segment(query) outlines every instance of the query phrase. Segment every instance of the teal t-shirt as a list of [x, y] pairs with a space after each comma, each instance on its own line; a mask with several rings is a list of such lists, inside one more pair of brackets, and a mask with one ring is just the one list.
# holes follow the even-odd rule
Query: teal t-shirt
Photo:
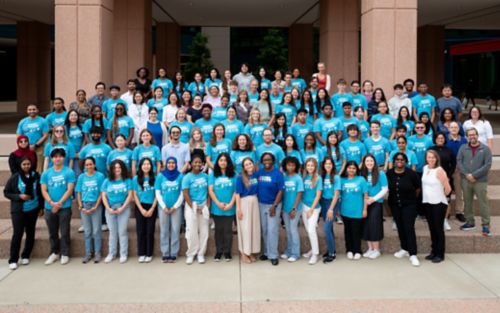
[[167, 100], [164, 98], [163, 98], [159, 100], [155, 99], [149, 99], [147, 103], [147, 106], [150, 108], [155, 107], [158, 111], [158, 120], [162, 121], [163, 115], [163, 110], [168, 104]]
[[108, 122], [106, 129], [112, 131], [113, 139], [114, 140], [118, 134], [122, 134], [123, 135], [128, 139], [130, 129], [134, 129], [135, 127], [133, 120], [128, 116], [120, 116], [122, 117], [118, 117], [117, 121], [118, 125], [118, 129], [117, 132], [113, 130], [113, 119], [109, 119]]
[[343, 114], [343, 103], [348, 102], [352, 104], [353, 100], [352, 95], [349, 93], [335, 93], [331, 98], [331, 102], [334, 108], [335, 113], [335, 117], [340, 118]]
[[432, 115], [432, 111], [436, 108], [436, 102], [435, 97], [429, 94], [427, 94], [424, 96], [420, 95], [422, 94], [417, 94], [417, 95], [411, 98], [412, 104], [416, 111], [417, 115], [416, 117], [419, 117], [421, 113], [425, 112], [428, 113], [429, 117], [433, 116]]
[[267, 127], [267, 125], [263, 123], [259, 124], [251, 124], [253, 125], [248, 124], [245, 126], [244, 131], [245, 134], [249, 135], [254, 145], [254, 146], [258, 146], [263, 143], [262, 133]]
[[286, 123], [288, 127], [291, 127], [292, 122], [294, 117], [295, 117], [297, 112], [297, 108], [294, 105], [290, 104], [286, 105], [284, 104], [280, 104], [275, 107], [275, 114], [279, 113], [283, 113], [285, 115], [286, 119]]
[[222, 121], [222, 123], [225, 128], [225, 137], [231, 141], [232, 142], [237, 136], [238, 135], [244, 132], [244, 127], [243, 123], [239, 120], [234, 119], [236, 120], [230, 121], [226, 119]]
[[89, 174], [84, 173], [78, 177], [78, 178], [75, 190], [77, 193], [81, 193], [81, 198], [82, 202], [96, 202], [99, 197], [101, 190], [102, 183], [104, 182], [105, 178], [104, 174], [96, 171], [92, 176], [87, 175]]
[[367, 153], [369, 153], [373, 155], [378, 165], [384, 165], [386, 160], [386, 156], [390, 153], [391, 149], [390, 143], [389, 140], [384, 137], [380, 137], [378, 141], [374, 141], [373, 137], [370, 137], [366, 139], [364, 143], [366, 147]]
[[126, 166], [129, 171], [131, 170], [131, 164], [133, 152], [130, 149], [126, 148], [124, 150], [120, 150], [116, 149], [110, 151], [107, 157], [106, 163], [108, 168], [111, 165], [112, 161], [116, 160], [120, 160], [124, 162]]
[[340, 131], [344, 131], [342, 123], [338, 118], [332, 118], [328, 119], [328, 120], [322, 117], [316, 120], [313, 127], [314, 132], [319, 132], [324, 140], [325, 140], [326, 142], [328, 133], [332, 131], [336, 132], [336, 133]]
[[49, 129], [48, 122], [44, 118], [40, 116], [36, 116], [35, 118], [26, 117], [21, 120], [18, 125], [16, 132], [19, 135], [27, 135], [30, 145], [34, 145], [43, 135], [44, 133], [48, 133]]
[[109, 145], [102, 143], [97, 145], [90, 143], [82, 148], [80, 152], [80, 159], [84, 159], [88, 156], [92, 156], [95, 160], [96, 164], [96, 170], [106, 175], [107, 171], [107, 158], [112, 149]]
[[206, 120], [202, 118], [200, 118], [195, 122], [195, 126], [199, 128], [200, 128], [201, 132], [203, 136], [203, 140], [207, 143], [209, 142], [213, 131], [213, 129], [217, 123], [214, 119]]
[[368, 185], [364, 177], [360, 176], [357, 176], [351, 179], [345, 178], [341, 178], [341, 212], [342, 216], [345, 216], [351, 218], [362, 218], [362, 216], [364, 205], [364, 193], [368, 193]]
[[322, 198], [330, 200], [333, 199], [335, 190], [340, 190], [340, 176], [338, 175], [334, 175], [334, 178], [332, 183], [331, 180], [330, 175], [326, 175], [324, 179], [323, 180], [323, 191]]
[[309, 158], [313, 158], [318, 162], [316, 163], [320, 164], [324, 158], [324, 156], [321, 150], [321, 148], [316, 148], [316, 149], [312, 151], [310, 150], [301, 150], [301, 158], [304, 164]]
[[313, 125], [308, 123], [304, 124], [296, 123], [291, 127], [291, 132], [295, 139], [299, 148], [299, 149], [303, 149], [304, 145], [304, 139], [305, 137], [308, 133], [313, 131]]
[[149, 158], [151, 160], [153, 169], [151, 170], [156, 173], [156, 163], [161, 160], [161, 152], [158, 146], [156, 145], [151, 145], [147, 147], [142, 144], [139, 144], [133, 151], [132, 160], [137, 162], [136, 163], [137, 172], [138, 170], [139, 164], [141, 160], [145, 158]]
[[208, 189], [208, 175], [205, 173], [201, 173], [195, 174], [191, 172], [184, 176], [182, 183], [182, 190], [189, 189], [189, 195], [191, 198], [192, 202], [196, 202], [197, 204], [201, 204], [207, 201]]
[[48, 124], [51, 129], [56, 126], [59, 125], [64, 125], [66, 119], [67, 113], [67, 111], [64, 111], [60, 113], [58, 113], [54, 111], [54, 112], [49, 113], [46, 117], [46, 120]]
[[221, 140], [217, 142], [216, 141], [216, 146], [214, 147], [209, 143], [207, 144], [206, 155], [210, 157], [213, 164], [214, 163], [215, 163], [218, 157], [221, 153], [230, 153], [231, 151], [231, 141], [225, 138]]
[[257, 147], [256, 154], [257, 160], [259, 163], [262, 156], [265, 152], [269, 152], [274, 155], [275, 159], [275, 167], [280, 169], [280, 165], [285, 156], [283, 151], [281, 147], [274, 143], [269, 144], [271, 145], [267, 145], [263, 143]]
[[188, 143], [189, 141], [191, 130], [193, 126], [193, 124], [188, 121], [180, 122], [176, 120], [170, 124], [172, 129], [173, 126], [176, 126], [180, 128], [181, 130], [181, 134], [179, 140], [180, 142], [184, 143]]
[[[296, 199], [299, 192], [304, 192], [304, 184], [301, 176], [297, 174], [291, 175], [293, 176], [284, 175], [284, 185], [285, 187], [283, 197], [283, 211], [286, 213], [290, 213], [292, 210]], [[301, 210], [300, 202], [297, 208], [296, 207], [297, 212]]]
[[53, 150], [57, 148], [59, 148], [63, 149], [66, 153], [66, 155], [64, 159], [64, 164], [65, 166], [69, 166], [69, 161], [74, 158], [75, 158], [76, 154], [75, 149], [72, 143], [71, 142], [65, 143], [58, 143], [54, 145], [49, 142], [44, 148], [44, 157], [48, 157], [49, 158], [49, 162], [48, 167], [52, 167], [53, 165], [50, 155]]
[[[408, 161], [406, 165], [407, 168], [411, 168], [413, 165], [417, 166], [418, 164], [418, 162], [416, 154], [411, 150], [407, 148], [406, 152], [405, 153], [408, 159]], [[398, 149], [391, 151], [391, 152], [389, 156], [389, 162], [393, 163], [393, 160], [394, 156], [400, 151]]]
[[379, 121], [380, 123], [380, 135], [388, 139], [390, 139], [393, 129], [395, 129], [397, 125], [397, 121], [395, 118], [388, 114], [377, 114], [372, 116], [371, 121]]
[[68, 136], [69, 141], [71, 142], [74, 148], [76, 153], [78, 153], [81, 149], [84, 137], [82, 128], [77, 126], [72, 126], [74, 127], [71, 127], [67, 130]]
[[132, 184], [130, 179], [125, 179], [113, 180], [105, 179], [101, 188], [102, 193], [106, 195], [108, 202], [111, 207], [116, 205], [123, 204], [128, 196], [128, 192], [132, 190]]
[[[345, 155], [345, 152], [343, 148], [339, 146], [339, 153], [337, 153], [335, 147], [331, 147], [331, 156], [333, 159], [335, 164], [336, 172], [336, 173], [340, 173], [340, 172], [342, 168], [343, 159], [343, 155]], [[324, 157], [328, 156], [327, 146], [323, 146], [322, 149], [322, 153]]]
[[[209, 177], [209, 186], [212, 186], [214, 191], [215, 195], [220, 202], [228, 204], [231, 200], [235, 191], [236, 185], [236, 176], [231, 178], [224, 175], [217, 177], [216, 178], [212, 172]], [[213, 215], [220, 216], [234, 216], [236, 212], [235, 209], [235, 205], [232, 206], [230, 210], [224, 211], [217, 206], [213, 200], [211, 206], [211, 211]]]
[[[309, 175], [307, 175], [304, 180], [304, 191], [302, 199], [302, 203], [309, 207], [311, 207], [313, 203], [316, 196], [317, 191], [322, 191], [323, 189], [323, 182], [321, 176], [318, 175], [315, 185], [313, 187], [312, 181], [312, 177]], [[317, 204], [317, 206], [313, 209], [319, 209], [320, 207], [319, 200]]]
[[161, 192], [163, 201], [168, 208], [172, 208], [179, 198], [182, 191], [182, 183], [183, 175], [179, 174], [176, 179], [171, 181], [166, 178], [163, 174], [159, 174], [155, 181], [155, 191], [157, 190]]
[[354, 161], [359, 165], [361, 165], [362, 161], [362, 159], [366, 154], [367, 153], [365, 145], [359, 140], [357, 140], [353, 142], [352, 141], [348, 139], [341, 142], [340, 145], [344, 154], [343, 157], [347, 161]]
[[161, 87], [163, 91], [163, 98], [167, 98], [170, 93], [173, 89], [174, 88], [173, 83], [170, 79], [166, 78], [162, 79], [161, 78], [157, 78], [153, 80], [151, 85], [151, 89], [154, 90], [158, 87]]
[[244, 159], [248, 157], [251, 158], [254, 163], [257, 161], [255, 151], [231, 151], [230, 155], [234, 165], [237, 173], [241, 173], [242, 169], [242, 163]]
[[[38, 187], [36, 183], [33, 186], [33, 197], [29, 200], [23, 202], [23, 206], [22, 211], [24, 212], [28, 212], [32, 211], [38, 207], [39, 204], [38, 191], [37, 189]], [[25, 194], [26, 190], [26, 185], [21, 178], [20, 176], [18, 179], [18, 186], [17, 186], [21, 194]], [[32, 176], [34, 173], [33, 171]]]
[[140, 202], [146, 204], [153, 204], [153, 203], [155, 199], [155, 194], [154, 185], [150, 185], [150, 178], [148, 177], [144, 177], [144, 179], [143, 186], [140, 186], [137, 175], [133, 179], [132, 183], [132, 187], [134, 191], [135, 191]]
[[[369, 197], [373, 197], [379, 193], [381, 191], [382, 187], [388, 187], [388, 182], [386, 174], [383, 171], [379, 170], [379, 174], [376, 186], [372, 184], [372, 174], [370, 171], [367, 176], [368, 191], [368, 195]], [[385, 202], [383, 196], [382, 198], [377, 201], [377, 202], [381, 203]]]
[[[41, 185], [46, 185], [48, 193], [53, 202], [58, 202], [62, 198], [64, 194], [67, 190], [70, 183], [75, 183], [76, 179], [75, 174], [71, 168], [65, 166], [57, 172], [52, 166], [43, 172], [40, 181]], [[67, 197], [69, 198], [62, 204], [62, 209], [71, 209], [71, 197]], [[45, 201], [45, 209], [49, 210], [53, 208], [49, 203], [49, 202]]]
[[413, 135], [408, 138], [408, 142], [412, 142], [413, 146], [413, 151], [414, 151], [417, 158], [417, 167], [416, 171], [420, 173], [423, 171], [423, 168], [425, 164], [425, 154], [426, 152], [433, 144], [431, 137], [426, 135], [419, 137], [417, 135]]
[[102, 111], [106, 116], [107, 119], [112, 120], [113, 117], [115, 113], [115, 109], [117, 104], [120, 103], [124, 105], [125, 106], [125, 110], [128, 110], [128, 106], [126, 102], [120, 98], [116, 99], [112, 99], [110, 98], [106, 100], [105, 100], [102, 105]]

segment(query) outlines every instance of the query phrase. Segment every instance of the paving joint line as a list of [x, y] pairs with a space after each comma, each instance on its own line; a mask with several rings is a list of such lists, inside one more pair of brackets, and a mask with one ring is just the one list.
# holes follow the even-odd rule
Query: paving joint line
[[453, 259], [453, 256], [448, 256], [448, 260], [449, 258], [452, 262], [453, 263], [464, 272], [471, 278], [476, 281], [480, 285], [493, 295], [497, 300], [500, 300], [500, 295], [497, 294], [490, 288], [483, 283], [477, 278], [470, 273], [463, 267], [459, 264]]

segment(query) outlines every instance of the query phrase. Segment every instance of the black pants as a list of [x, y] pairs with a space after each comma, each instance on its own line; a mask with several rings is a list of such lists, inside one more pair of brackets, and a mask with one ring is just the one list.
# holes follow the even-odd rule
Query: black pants
[[10, 254], [9, 263], [17, 263], [19, 259], [19, 253], [21, 246], [22, 238], [25, 231], [26, 235], [25, 244], [22, 254], [21, 252], [21, 258], [29, 259], [34, 245], [35, 235], [35, 228], [38, 216], [38, 210], [34, 210], [27, 212], [21, 212], [11, 213], [11, 219], [13, 227], [13, 231], [10, 248]]
[[345, 238], [346, 252], [351, 252], [355, 254], [357, 253], [361, 253], [361, 240], [363, 228], [363, 219], [351, 218], [343, 216], [342, 217], [344, 224], [344, 234]]
[[445, 247], [445, 235], [443, 225], [447, 209], [447, 205], [443, 203], [437, 204], [425, 204], [426, 212], [426, 216], [430, 232], [431, 238], [431, 254], [444, 259]]
[[391, 208], [393, 215], [393, 217], [396, 223], [401, 246], [401, 249], [406, 250], [411, 255], [417, 255], [417, 249], [415, 229], [415, 222], [417, 214], [417, 210], [416, 205], [411, 205], [402, 207], [396, 206], [392, 206]]
[[62, 208], [56, 213], [54, 213], [50, 210], [45, 210], [45, 218], [49, 232], [49, 235], [51, 250], [50, 252], [56, 254], [60, 254], [64, 256], [69, 256], [70, 244], [70, 224], [72, 212], [71, 207], [67, 208]]
[[[146, 256], [150, 257], [153, 256], [155, 227], [157, 215], [157, 211], [156, 209], [151, 217], [144, 217], [136, 206], [135, 210], [136, 226], [137, 237], [138, 247], [138, 256]], [[146, 210], [148, 210], [151, 208], [151, 204], [147, 204], [141, 203], [142, 207]]]
[[213, 217], [215, 225], [215, 235], [216, 253], [224, 253], [231, 254], [232, 242], [233, 236], [232, 229], [232, 225], [234, 216], [214, 216]]

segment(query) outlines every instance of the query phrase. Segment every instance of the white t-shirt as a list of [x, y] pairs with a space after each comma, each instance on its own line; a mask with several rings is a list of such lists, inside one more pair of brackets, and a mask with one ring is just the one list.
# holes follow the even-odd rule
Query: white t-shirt
[[478, 120], [478, 121], [474, 123], [471, 119], [468, 120], [463, 123], [464, 132], [471, 128], [475, 128], [478, 132], [478, 138], [480, 142], [486, 145], [488, 145], [488, 139], [493, 139], [493, 132], [491, 124], [488, 121], [484, 120]]
[[171, 122], [175, 121], [175, 117], [178, 110], [178, 107], [174, 105], [170, 105], [170, 104], [163, 108], [163, 112], [162, 121], [165, 122], [171, 123]]

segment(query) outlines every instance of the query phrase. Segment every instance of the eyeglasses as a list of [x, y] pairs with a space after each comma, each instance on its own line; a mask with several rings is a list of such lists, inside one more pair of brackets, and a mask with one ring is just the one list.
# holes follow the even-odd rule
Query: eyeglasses
[[59, 130], [56, 130], [53, 132], [58, 133], [62, 133], [65, 131], [61, 129], [57, 129]]
[[425, 127], [415, 127], [415, 129], [425, 129]]
[[180, 134], [180, 132], [178, 131], [172, 131], [171, 134]]

